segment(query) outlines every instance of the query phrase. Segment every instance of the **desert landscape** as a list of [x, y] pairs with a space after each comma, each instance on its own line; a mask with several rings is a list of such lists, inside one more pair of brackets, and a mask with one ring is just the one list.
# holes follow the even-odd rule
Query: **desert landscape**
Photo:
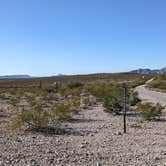
[[166, 40], [166, 0], [0, 0], [0, 166], [166, 166]]
[[[142, 102], [149, 102], [156, 103], [161, 102], [162, 106], [165, 106], [166, 100], [166, 93], [159, 92], [152, 90], [147, 87], [151, 76], [142, 77], [142, 75], [119, 74], [117, 83], [117, 76], [111, 75], [103, 80], [99, 75], [94, 82], [93, 78], [90, 82], [87, 76], [77, 76], [71, 84], [71, 78], [60, 78], [61, 84], [55, 86], [55, 81], [59, 78], [53, 78], [49, 83], [48, 80], [40, 87], [35, 88], [31, 87], [26, 88], [26, 84], [24, 88], [9, 88], [11, 84], [11, 80], [5, 80], [5, 86], [9, 86], [1, 89], [0, 111], [0, 145], [1, 149], [0, 154], [0, 165], [35, 165], [33, 166], [41, 165], [74, 166], [79, 165], [84, 166], [92, 165], [97, 166], [123, 165], [127, 166], [131, 165], [144, 166], [142, 165], [157, 166], [162, 166], [166, 165], [166, 132], [165, 128], [166, 116], [165, 110], [163, 109], [159, 119], [149, 120], [144, 120], [134, 106], [128, 106], [127, 113], [127, 133], [123, 133], [123, 116], [120, 110], [119, 114], [115, 114], [113, 110], [108, 111], [104, 111], [103, 101], [98, 99], [106, 95], [107, 97], [107, 92], [101, 91], [100, 87], [114, 86], [124, 81], [128, 84], [128, 88], [138, 92], [138, 96]], [[72, 97], [79, 97], [80, 101], [82, 96], [88, 100], [75, 106], [74, 111], [68, 110], [72, 114], [59, 125], [55, 123], [50, 125], [43, 123], [41, 126], [29, 125], [23, 122], [22, 126], [15, 127], [15, 123], [18, 119], [17, 118], [24, 109], [30, 112], [32, 108], [42, 95], [42, 107], [47, 108], [53, 103], [63, 103]], [[26, 80], [13, 80], [16, 86], [23, 85], [22, 81], [26, 82]], [[68, 84], [65, 82], [62, 89], [63, 79], [69, 80]], [[1, 87], [4, 86], [4, 80], [0, 81]], [[36, 86], [41, 84], [36, 79]], [[63, 87], [67, 87], [66, 92], [64, 91]], [[28, 122], [33, 122], [31, 118]], [[114, 93], [113, 89], [109, 92]], [[78, 80], [83, 82], [75, 82]], [[95, 82], [99, 82], [96, 86]], [[88, 93], [85, 89], [89, 89]], [[123, 94], [120, 95], [123, 99]]]

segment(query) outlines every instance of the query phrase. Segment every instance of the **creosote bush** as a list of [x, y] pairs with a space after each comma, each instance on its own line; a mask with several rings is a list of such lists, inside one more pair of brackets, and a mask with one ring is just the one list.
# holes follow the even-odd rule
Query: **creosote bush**
[[80, 110], [80, 103], [81, 105], [80, 101], [80, 97], [75, 97], [77, 96], [70, 98], [68, 102], [69, 102], [71, 108], [71, 112], [76, 113], [78, 113]]
[[52, 119], [53, 116], [53, 121], [58, 122], [56, 121], [60, 122], [63, 122], [69, 120], [71, 117], [71, 107], [70, 103], [57, 103], [51, 108], [50, 113]]
[[28, 96], [30, 95], [26, 96], [27, 102], [31, 104], [33, 107], [36, 103], [36, 97], [34, 95]]
[[138, 96], [138, 92], [131, 90], [130, 91], [129, 98], [128, 98], [130, 106], [134, 106], [138, 104], [140, 101], [141, 103], [141, 101]]
[[160, 117], [162, 113], [162, 110], [165, 108], [161, 106], [162, 105], [158, 103], [155, 105], [150, 104], [152, 103], [140, 103], [136, 109], [137, 112], [139, 112], [143, 119], [148, 120], [155, 120], [155, 119]]
[[20, 100], [18, 98], [12, 97], [8, 102], [8, 104], [10, 104], [15, 107], [15, 105], [16, 107], [18, 103], [19, 105]]
[[88, 97], [84, 97], [82, 100], [83, 107], [86, 108], [90, 105], [90, 101], [89, 96]]
[[43, 110], [31, 109], [33, 110], [23, 110], [18, 116], [16, 120], [16, 127], [22, 127], [20, 126], [24, 125], [31, 129], [39, 129], [47, 126], [49, 122], [49, 115], [47, 111]]
[[108, 112], [113, 113], [119, 115], [122, 110], [123, 106], [122, 105], [122, 101], [120, 101], [121, 99], [116, 97], [111, 96], [105, 97], [103, 104], [104, 110], [106, 112]]
[[30, 129], [33, 129], [40, 130], [40, 129], [49, 127], [50, 125], [54, 127], [61, 124], [61, 122], [63, 122], [69, 119], [70, 119], [71, 114], [70, 109], [70, 104], [59, 103], [55, 103], [50, 109], [46, 110], [42, 108], [42, 104], [39, 104], [32, 109], [30, 110], [23, 110], [18, 116], [16, 120], [16, 127], [20, 127], [24, 125]]
[[79, 82], [70, 82], [68, 85], [69, 88], [71, 89], [80, 88], [84, 86], [83, 83]]

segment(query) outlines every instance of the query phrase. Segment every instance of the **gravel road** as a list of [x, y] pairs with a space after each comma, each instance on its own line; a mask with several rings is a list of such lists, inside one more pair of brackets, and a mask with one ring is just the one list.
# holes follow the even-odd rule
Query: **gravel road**
[[136, 90], [139, 94], [139, 97], [143, 100], [149, 102], [155, 103], [159, 103], [163, 105], [164, 107], [166, 104], [166, 93], [159, 92], [150, 90], [145, 87], [147, 85], [140, 85], [142, 86], [138, 86], [136, 89]]

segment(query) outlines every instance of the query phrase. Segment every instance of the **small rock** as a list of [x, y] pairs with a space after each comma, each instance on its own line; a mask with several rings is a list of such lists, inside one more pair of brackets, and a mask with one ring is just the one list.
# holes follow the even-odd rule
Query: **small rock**
[[87, 144], [89, 143], [85, 141], [84, 144], [88, 145]]
[[38, 164], [36, 160], [32, 159], [30, 162], [32, 166], [38, 166]]
[[157, 160], [161, 160], [161, 158], [159, 157], [155, 157], [156, 162]]
[[18, 138], [17, 136], [16, 141], [21, 143], [22, 141], [22, 140], [19, 136]]
[[122, 135], [122, 133], [120, 132], [116, 132], [118, 133], [114, 133], [114, 135]]
[[86, 145], [82, 144], [81, 143], [80, 148], [84, 149], [82, 148], [85, 148], [85, 146]]
[[118, 132], [118, 135], [122, 135], [122, 133], [120, 132]]
[[97, 162], [97, 166], [101, 166], [101, 164]]
[[51, 153], [49, 154], [54, 153], [54, 151], [49, 149], [49, 151], [48, 149], [46, 153]]

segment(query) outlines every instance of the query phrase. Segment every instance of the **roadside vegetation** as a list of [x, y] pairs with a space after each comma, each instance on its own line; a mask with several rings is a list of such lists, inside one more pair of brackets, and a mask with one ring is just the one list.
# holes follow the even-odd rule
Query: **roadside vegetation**
[[148, 87], [154, 89], [164, 91], [166, 91], [166, 75], [156, 75], [158, 76], [154, 77], [153, 81], [152, 81], [148, 83]]
[[140, 103], [136, 109], [137, 112], [140, 113], [141, 117], [146, 120], [152, 120], [159, 119], [162, 114], [162, 110], [165, 108], [163, 107], [158, 103], [155, 105], [154, 105], [151, 103]]

